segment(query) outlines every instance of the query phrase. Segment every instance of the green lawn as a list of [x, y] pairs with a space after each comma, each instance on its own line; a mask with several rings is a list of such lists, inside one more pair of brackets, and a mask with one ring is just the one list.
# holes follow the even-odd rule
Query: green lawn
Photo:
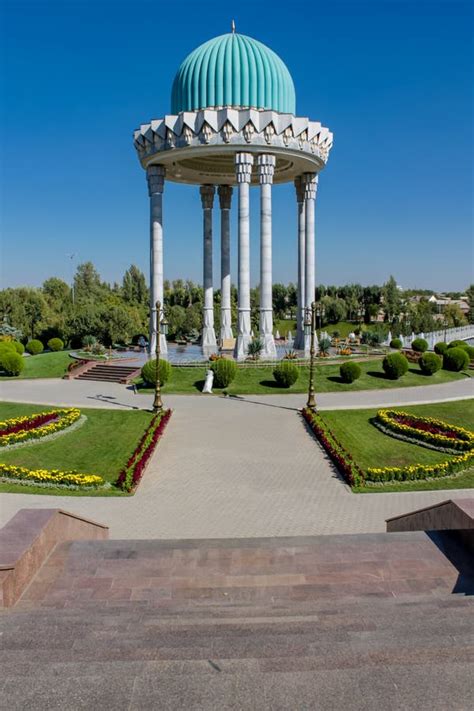
[[[56, 439], [42, 442], [38, 441], [17, 449], [0, 451], [1, 461], [31, 468], [63, 469], [67, 470], [74, 469], [82, 473], [102, 475], [108, 482], [113, 483], [140, 439], [152, 416], [151, 412], [140, 410], [121, 410], [81, 409], [82, 413], [87, 416], [87, 421], [78, 429], [69, 433], [65, 432]], [[57, 488], [45, 488], [16, 484], [0, 483], [0, 493], [9, 492], [73, 495], [124, 495], [118, 489], [91, 491], [84, 492]], [[10, 403], [0, 403], [0, 420], [54, 409], [47, 406]]]
[[[47, 352], [32, 356], [25, 356], [24, 359], [25, 364], [24, 369], [18, 378], [7, 378], [11, 379], [52, 378], [61, 378], [67, 371], [67, 367], [72, 361], [68, 351], [61, 351], [57, 352]], [[0, 374], [0, 381], [8, 377]]]
[[[381, 432], [369, 421], [376, 415], [377, 409], [364, 410], [322, 411], [321, 415], [339, 441], [351, 454], [356, 462], [363, 470], [369, 467], [384, 466], [402, 466], [417, 462], [428, 463], [443, 461], [451, 455], [399, 440]], [[423, 416], [437, 417], [452, 424], [474, 430], [474, 400], [464, 400], [451, 402], [394, 408]], [[472, 468], [455, 477], [429, 481], [401, 482], [373, 487], [355, 487], [352, 491], [376, 493], [384, 492], [463, 488], [474, 488], [474, 469]]]
[[[467, 376], [442, 370], [430, 377], [423, 375], [418, 368], [412, 366], [406, 375], [396, 381], [385, 378], [382, 368], [381, 360], [371, 360], [360, 363], [362, 374], [361, 378], [351, 384], [342, 383], [339, 376], [339, 365], [320, 365], [316, 367], [315, 384], [316, 392], [346, 391], [393, 388], [437, 384], [454, 381]], [[308, 387], [309, 368], [305, 366], [299, 367], [300, 375], [295, 384], [289, 388], [279, 388], [273, 377], [273, 366], [259, 366], [239, 367], [237, 377], [226, 390], [229, 394], [270, 394], [305, 393]], [[163, 394], [195, 394], [202, 391], [207, 367], [185, 367], [173, 366], [171, 379], [163, 387]], [[141, 379], [137, 379], [137, 384], [141, 392], [151, 392], [150, 388], [144, 388]], [[215, 388], [214, 393], [219, 394], [223, 391]]]
[[[345, 321], [342, 321], [338, 323], [324, 326], [322, 330], [323, 330], [330, 334], [335, 331], [339, 332], [341, 338], [345, 338], [358, 327], [357, 323]], [[296, 320], [290, 320], [278, 319], [274, 321], [274, 331], [278, 330], [282, 338], [290, 331], [291, 331], [294, 338], [296, 331]]]

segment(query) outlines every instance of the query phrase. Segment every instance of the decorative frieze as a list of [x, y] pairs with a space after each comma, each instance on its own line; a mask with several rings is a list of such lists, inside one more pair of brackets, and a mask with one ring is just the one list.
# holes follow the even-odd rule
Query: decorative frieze
[[263, 145], [289, 149], [315, 156], [326, 163], [333, 140], [332, 133], [318, 122], [311, 121], [307, 118], [296, 117], [290, 114], [283, 114], [270, 110], [265, 110], [221, 108], [222, 109], [206, 109], [166, 116], [143, 125], [134, 133], [134, 143], [140, 159], [144, 159], [159, 152], [192, 146], [207, 145]]

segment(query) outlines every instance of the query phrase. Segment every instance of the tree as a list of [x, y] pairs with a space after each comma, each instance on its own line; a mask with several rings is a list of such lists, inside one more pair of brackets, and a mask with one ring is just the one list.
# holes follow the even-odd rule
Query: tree
[[454, 303], [452, 304], [447, 304], [443, 310], [444, 324], [449, 328], [461, 326], [466, 324], [466, 319], [459, 305]]
[[383, 307], [385, 315], [385, 320], [391, 323], [400, 312], [400, 306], [401, 302], [400, 293], [395, 278], [391, 275], [383, 287]]
[[274, 283], [272, 289], [272, 293], [273, 309], [275, 318], [280, 319], [284, 318], [286, 314], [287, 308], [287, 287], [280, 283]]
[[469, 323], [474, 323], [474, 284], [471, 284], [466, 291], [469, 306], [468, 319]]
[[74, 298], [76, 301], [89, 300], [100, 295], [102, 288], [100, 277], [92, 262], [85, 262], [85, 263], [78, 265], [74, 279]]
[[57, 277], [51, 277], [45, 281], [42, 286], [42, 291], [49, 306], [55, 310], [60, 311], [64, 310], [65, 305], [71, 300], [71, 287], [63, 280]]
[[328, 323], [335, 324], [345, 319], [347, 311], [346, 304], [342, 299], [327, 296], [322, 299], [325, 311], [325, 322]]
[[169, 330], [169, 336], [171, 339], [182, 338], [185, 334], [186, 312], [187, 310], [182, 306], [178, 305], [174, 305], [167, 308], [166, 314]]
[[122, 283], [122, 295], [124, 300], [129, 303], [135, 303], [141, 305], [148, 305], [149, 294], [144, 275], [142, 271], [137, 266], [132, 264], [129, 269], [125, 272]]

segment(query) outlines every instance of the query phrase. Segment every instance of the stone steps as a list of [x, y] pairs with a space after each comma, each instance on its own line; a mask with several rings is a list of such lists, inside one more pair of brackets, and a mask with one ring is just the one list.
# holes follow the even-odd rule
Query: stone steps
[[7, 709], [89, 708], [96, 706], [113, 709], [225, 710], [352, 709], [468, 709], [473, 692], [474, 628], [474, 574], [472, 557], [453, 533], [439, 531], [262, 539], [103, 541], [79, 541], [60, 544], [46, 561], [16, 607], [0, 615], [3, 633], [0, 653], [4, 704]]
[[127, 383], [134, 377], [139, 374], [140, 369], [135, 366], [123, 366], [98, 363], [92, 365], [89, 369], [84, 370], [77, 375], [75, 379], [84, 380], [90, 380], [108, 382]]

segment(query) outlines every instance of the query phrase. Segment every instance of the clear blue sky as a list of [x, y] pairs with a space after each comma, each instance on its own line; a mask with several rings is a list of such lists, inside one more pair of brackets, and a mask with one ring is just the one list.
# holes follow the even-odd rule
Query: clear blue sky
[[[208, 39], [228, 31], [234, 15], [238, 31], [268, 44], [287, 64], [295, 82], [298, 114], [320, 121], [334, 132], [335, 142], [327, 168], [321, 175], [317, 205], [317, 281], [324, 283], [382, 283], [392, 272], [401, 285], [457, 291], [472, 281], [472, 3], [454, 0], [330, 2], [184, 2], [97, 0], [74, 1], [2, 0], [2, 282], [2, 286], [38, 285], [50, 275], [72, 278], [67, 255], [75, 252], [79, 261], [93, 260], [105, 280], [118, 280], [133, 261], [148, 273], [148, 201], [145, 177], [133, 149], [132, 132], [138, 125], [169, 112], [172, 80], [180, 63], [191, 50]], [[201, 215], [198, 188], [167, 184], [165, 191], [165, 277], [201, 279], [202, 262]], [[296, 279], [296, 211], [293, 186], [279, 186], [274, 189], [274, 282]], [[252, 280], [258, 282], [258, 192], [252, 195]], [[233, 236], [233, 269], [236, 274], [235, 228]], [[216, 238], [215, 279], [218, 284], [218, 254]], [[217, 239], [218, 215], [215, 210], [215, 233]]]

